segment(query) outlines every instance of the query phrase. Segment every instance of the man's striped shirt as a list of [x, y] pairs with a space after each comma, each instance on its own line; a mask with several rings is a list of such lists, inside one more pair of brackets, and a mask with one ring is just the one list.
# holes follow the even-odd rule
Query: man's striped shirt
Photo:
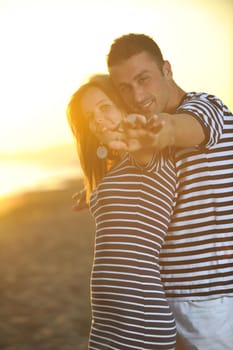
[[229, 109], [216, 97], [205, 93], [187, 93], [176, 113], [189, 113], [200, 121], [204, 128], [206, 137], [205, 143], [198, 147], [185, 149], [177, 149], [176, 156], [176, 165], [178, 177], [178, 183], [177, 200], [174, 213], [172, 217], [166, 242], [161, 252], [162, 276], [167, 297], [177, 297], [184, 299], [202, 299], [218, 295], [233, 295], [233, 116]]

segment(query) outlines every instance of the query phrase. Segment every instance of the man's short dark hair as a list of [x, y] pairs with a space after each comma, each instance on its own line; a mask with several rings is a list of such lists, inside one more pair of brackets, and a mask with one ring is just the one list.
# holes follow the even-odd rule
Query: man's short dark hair
[[107, 56], [107, 61], [108, 69], [118, 64], [134, 55], [138, 54], [142, 52], [148, 52], [151, 56], [157, 63], [161, 70], [164, 60], [160, 48], [152, 38], [146, 35], [142, 34], [137, 34], [131, 33], [122, 36], [114, 40], [110, 48], [110, 50]]

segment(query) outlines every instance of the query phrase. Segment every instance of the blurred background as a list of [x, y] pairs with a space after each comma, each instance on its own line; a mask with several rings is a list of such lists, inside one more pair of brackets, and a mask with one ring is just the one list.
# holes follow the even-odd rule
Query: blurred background
[[112, 42], [115, 38], [130, 32], [144, 33], [152, 36], [161, 48], [165, 58], [171, 62], [175, 81], [186, 91], [205, 91], [219, 96], [233, 110], [233, 0], [85, 0], [0, 0], [0, 235], [0, 349], [9, 350], [47, 349], [52, 350], [86, 350], [90, 322], [89, 281], [93, 252], [94, 225], [88, 210], [77, 213], [72, 211], [72, 195], [83, 186], [73, 139], [66, 120], [66, 109], [70, 96], [92, 73], [107, 72], [106, 57]]
[[218, 95], [232, 108], [233, 104], [233, 44], [233, 0], [168, 0], [88, 0], [84, 1], [78, 0], [0, 0], [0, 116], [1, 120], [0, 135], [0, 196], [17, 191], [24, 187], [46, 184], [44, 179], [54, 177], [48, 186], [54, 186], [59, 178], [79, 175], [73, 141], [66, 119], [65, 110], [71, 94], [94, 72], [107, 72], [106, 56], [113, 40], [120, 35], [131, 32], [145, 33], [152, 36], [159, 44], [166, 59], [171, 62], [175, 80], [187, 91], [205, 91]]

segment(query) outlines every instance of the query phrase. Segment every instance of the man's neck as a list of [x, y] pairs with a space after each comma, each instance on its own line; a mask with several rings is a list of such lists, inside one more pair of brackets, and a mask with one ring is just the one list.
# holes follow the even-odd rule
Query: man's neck
[[175, 114], [177, 109], [179, 106], [182, 100], [186, 93], [183, 89], [182, 89], [174, 82], [173, 81], [172, 91], [171, 89], [171, 94], [172, 98], [165, 112], [171, 114]]

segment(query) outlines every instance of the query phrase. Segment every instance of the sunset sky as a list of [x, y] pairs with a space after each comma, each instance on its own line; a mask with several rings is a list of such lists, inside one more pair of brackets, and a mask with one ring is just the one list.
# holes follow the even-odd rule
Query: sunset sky
[[233, 109], [233, 0], [96, 0], [0, 0], [0, 153], [42, 148], [52, 145], [72, 142], [71, 134], [66, 121], [65, 110], [70, 96], [87, 77], [92, 72], [107, 72], [106, 56], [114, 38], [130, 32], [144, 33], [153, 37], [161, 47], [165, 59], [169, 60], [172, 65], [175, 81], [186, 91], [205, 91], [218, 95]]

